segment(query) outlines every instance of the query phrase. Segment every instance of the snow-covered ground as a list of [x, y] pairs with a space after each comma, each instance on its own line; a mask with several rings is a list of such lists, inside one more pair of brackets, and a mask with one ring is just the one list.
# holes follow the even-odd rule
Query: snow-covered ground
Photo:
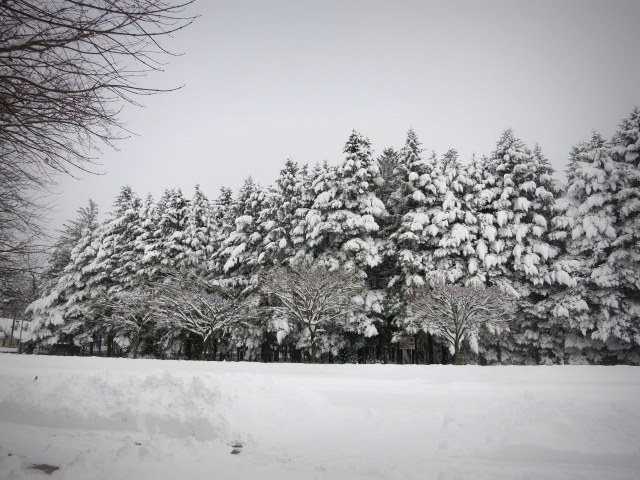
[[[0, 479], [43, 478], [44, 472], [28, 468], [35, 463], [59, 467], [49, 478], [80, 479], [332, 479], [635, 479], [640, 478], [640, 367], [526, 367], [322, 365], [193, 362], [12, 355], [0, 354]], [[239, 455], [230, 454], [236, 442], [243, 444]]]

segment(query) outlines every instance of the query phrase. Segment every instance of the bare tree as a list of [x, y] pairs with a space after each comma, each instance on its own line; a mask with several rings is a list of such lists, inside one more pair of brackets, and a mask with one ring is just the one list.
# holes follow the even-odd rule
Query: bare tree
[[170, 328], [176, 328], [193, 333], [202, 339], [203, 345], [202, 354], [211, 358], [215, 357], [217, 340], [229, 328], [250, 323], [252, 316], [251, 310], [252, 300], [251, 296], [242, 295], [202, 276], [193, 271], [182, 270], [171, 273], [156, 290], [156, 299], [153, 306], [153, 312], [158, 319]]
[[96, 321], [86, 333], [90, 335], [96, 334], [100, 335], [104, 334], [115, 337], [118, 343], [129, 343], [129, 357], [137, 358], [141, 341], [145, 335], [154, 330], [156, 319], [154, 308], [156, 304], [157, 298], [153, 289], [146, 287], [140, 287], [132, 290], [122, 291], [96, 300], [94, 308], [99, 314]]
[[151, 95], [162, 90], [139, 85], [140, 78], [150, 71], [163, 69], [162, 58], [170, 54], [160, 43], [161, 37], [166, 37], [190, 24], [194, 17], [184, 16], [185, 9], [193, 0], [170, 2], [159, 0], [100, 0], [96, 1], [68, 0], [7, 0], [0, 3], [0, 142], [4, 148], [3, 157], [10, 157], [12, 163], [22, 159], [66, 171], [70, 165], [81, 166], [82, 160], [90, 160], [87, 150], [92, 150], [96, 140], [109, 143], [118, 138], [111, 128], [122, 129], [118, 114], [123, 102], [135, 103], [135, 95]]
[[309, 337], [312, 364], [317, 361], [317, 342], [318, 334], [328, 329], [335, 327], [345, 326], [353, 314], [359, 310], [360, 306], [354, 301], [354, 297], [363, 294], [364, 284], [354, 273], [343, 270], [330, 270], [316, 266], [298, 266], [294, 267], [272, 269], [263, 277], [262, 291], [277, 298], [280, 303], [270, 308], [276, 313], [307, 330]]
[[11, 331], [10, 341], [13, 341], [13, 335], [16, 330], [22, 332], [22, 326], [25, 320], [25, 307], [36, 299], [40, 292], [41, 276], [44, 266], [44, 260], [41, 255], [25, 254], [17, 256], [16, 261], [19, 261], [14, 269], [0, 273], [0, 316], [9, 317], [13, 319]]
[[194, 18], [184, 13], [193, 0], [172, 2], [161, 0], [5, 0], [0, 2], [0, 271], [14, 268], [13, 255], [42, 249], [34, 239], [42, 236], [39, 220], [46, 207], [39, 199], [50, 189], [55, 172], [72, 173], [74, 167], [87, 170], [101, 146], [112, 145], [128, 133], [119, 116], [123, 103], [137, 104], [136, 97], [155, 94], [164, 91], [139, 83], [149, 72], [161, 70], [169, 52], [161, 43], [164, 38], [190, 24]]
[[8, 276], [25, 270], [28, 265], [23, 262], [24, 257], [32, 257], [45, 251], [47, 247], [47, 235], [43, 227], [47, 220], [51, 207], [51, 198], [49, 189], [52, 184], [47, 179], [32, 172], [32, 168], [26, 166], [24, 171], [20, 170], [20, 166], [11, 165], [4, 156], [2, 144], [0, 142], [0, 277]]
[[497, 287], [487, 288], [481, 285], [470, 285], [464, 286], [435, 283], [430, 287], [426, 286], [416, 290], [407, 302], [407, 310], [408, 314], [407, 325], [410, 329], [420, 329], [444, 339], [453, 347], [456, 366], [461, 364], [460, 346], [464, 339], [477, 340], [477, 334], [481, 328], [488, 328], [494, 331], [499, 331], [507, 328], [516, 311], [516, 306], [514, 300], [508, 293]]

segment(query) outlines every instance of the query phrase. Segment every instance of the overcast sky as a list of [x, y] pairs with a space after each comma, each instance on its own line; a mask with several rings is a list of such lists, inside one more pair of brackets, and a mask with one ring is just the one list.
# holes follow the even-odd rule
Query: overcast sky
[[212, 199], [222, 185], [236, 189], [249, 174], [264, 186], [274, 181], [286, 157], [304, 163], [341, 161], [343, 145], [353, 128], [370, 137], [377, 156], [387, 146], [400, 147], [410, 126], [416, 131], [426, 149], [442, 154], [449, 148], [456, 148], [466, 163], [474, 153], [490, 153], [504, 128], [511, 127], [527, 144], [539, 143], [558, 172], [564, 170], [570, 148], [596, 128], [608, 137], [640, 100], [639, 27], [640, 1], [540, 1], [348, 1], [239, 1], [198, 1], [194, 9], [202, 16], [188, 29], [178, 34], [168, 47], [185, 55], [173, 59], [155, 85], [166, 86], [186, 85], [181, 91], [145, 99], [146, 108], [125, 110], [123, 118], [138, 136], [120, 143], [118, 152], [105, 149], [101, 157], [103, 176], [81, 175], [81, 180], [62, 179], [54, 226], [73, 216], [76, 209], [92, 198], [107, 212], [120, 186], [129, 184], [141, 195], [150, 192], [159, 197], [166, 187], [180, 187], [190, 197], [197, 182]]

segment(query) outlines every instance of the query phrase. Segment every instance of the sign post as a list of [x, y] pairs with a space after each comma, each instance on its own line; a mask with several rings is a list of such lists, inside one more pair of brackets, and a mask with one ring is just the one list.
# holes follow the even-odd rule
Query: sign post
[[[403, 364], [408, 363], [412, 363], [410, 356], [409, 351], [414, 351], [416, 347], [415, 337], [411, 336], [412, 337], [405, 337], [399, 340], [399, 347], [402, 351]], [[405, 363], [405, 359], [407, 360]], [[413, 355], [413, 353], [410, 354]]]

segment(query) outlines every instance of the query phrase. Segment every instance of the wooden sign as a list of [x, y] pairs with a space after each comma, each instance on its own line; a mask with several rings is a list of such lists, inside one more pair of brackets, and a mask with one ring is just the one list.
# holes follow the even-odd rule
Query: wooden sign
[[406, 337], [402, 339], [401, 339], [399, 343], [399, 348], [401, 349], [410, 350], [414, 350], [415, 348], [415, 337]]

